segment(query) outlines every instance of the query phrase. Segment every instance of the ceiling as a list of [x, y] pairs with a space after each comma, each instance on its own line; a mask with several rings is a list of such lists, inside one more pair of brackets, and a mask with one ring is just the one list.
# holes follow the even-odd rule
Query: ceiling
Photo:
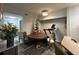
[[9, 12], [15, 13], [18, 14], [22, 14], [22, 15], [26, 14], [30, 15], [28, 14], [36, 15], [40, 14], [42, 10], [48, 10], [49, 13], [58, 11], [62, 9], [66, 8], [70, 6], [77, 5], [74, 3], [6, 3], [8, 4], [3, 4], [4, 8], [4, 11]]

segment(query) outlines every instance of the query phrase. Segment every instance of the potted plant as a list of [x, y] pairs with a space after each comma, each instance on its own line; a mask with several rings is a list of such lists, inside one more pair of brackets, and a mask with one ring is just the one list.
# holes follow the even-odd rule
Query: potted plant
[[13, 45], [14, 45], [14, 38], [16, 35], [16, 33], [18, 30], [16, 26], [10, 23], [2, 25], [1, 32], [2, 30], [3, 35], [3, 39], [6, 40], [7, 40], [7, 47], [9, 47]]

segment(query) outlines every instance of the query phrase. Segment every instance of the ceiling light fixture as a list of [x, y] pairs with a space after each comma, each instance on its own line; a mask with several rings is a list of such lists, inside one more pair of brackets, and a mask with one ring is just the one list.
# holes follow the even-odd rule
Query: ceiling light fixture
[[48, 14], [48, 10], [43, 10], [42, 12], [42, 16], [47, 16]]

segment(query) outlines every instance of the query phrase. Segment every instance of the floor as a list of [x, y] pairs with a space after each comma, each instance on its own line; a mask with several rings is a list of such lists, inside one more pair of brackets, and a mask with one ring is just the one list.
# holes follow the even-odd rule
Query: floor
[[31, 46], [24, 44], [20, 44], [18, 47], [18, 54], [21, 55], [55, 55], [55, 51], [54, 46], [53, 44], [50, 48], [49, 46], [37, 48], [35, 45], [29, 45]]
[[21, 39], [20, 44], [19, 43], [18, 37], [16, 37], [17, 39], [16, 38], [15, 43], [19, 44], [18, 49], [18, 55], [55, 55], [55, 49], [53, 43], [51, 47], [47, 46], [45, 47], [37, 48], [37, 46], [33, 45], [24, 44]]

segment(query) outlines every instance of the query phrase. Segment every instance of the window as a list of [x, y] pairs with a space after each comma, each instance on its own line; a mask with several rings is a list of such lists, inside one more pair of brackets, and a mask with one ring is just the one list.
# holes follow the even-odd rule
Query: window
[[21, 18], [23, 17], [19, 16], [13, 14], [8, 13], [4, 14], [4, 24], [12, 23], [14, 25], [18, 28], [18, 31], [20, 31], [20, 21], [23, 19]]

